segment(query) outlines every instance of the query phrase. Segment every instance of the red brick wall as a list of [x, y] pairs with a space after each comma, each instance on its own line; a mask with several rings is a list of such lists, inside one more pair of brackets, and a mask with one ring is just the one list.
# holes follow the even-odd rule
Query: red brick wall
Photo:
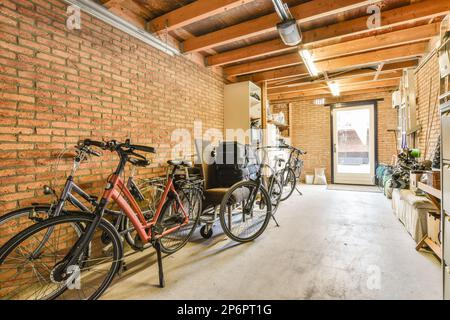
[[431, 59], [416, 71], [417, 105], [417, 115], [418, 125], [422, 128], [417, 134], [417, 147], [421, 149], [423, 156], [429, 159], [433, 159], [436, 146], [440, 133], [439, 102], [437, 98], [439, 94], [440, 83], [438, 58], [436, 54], [431, 57]]
[[[159, 155], [152, 158], [155, 162], [151, 169], [142, 170], [143, 175], [159, 174], [171, 153], [171, 133], [176, 128], [184, 128], [192, 132], [194, 120], [203, 121], [203, 130], [213, 127], [223, 131], [223, 78], [183, 57], [171, 57], [92, 17], [82, 13], [82, 30], [70, 31], [65, 28], [66, 6], [61, 0], [1, 0], [0, 6], [0, 216], [4, 211], [32, 202], [34, 198], [41, 195], [41, 187], [55, 177], [61, 185], [72, 162], [64, 160], [58, 170], [50, 170], [49, 165], [55, 162], [55, 156], [62, 148], [71, 148], [80, 138], [111, 139], [123, 140], [130, 137], [133, 142], [156, 147]], [[105, 155], [102, 159], [83, 166], [77, 175], [82, 183], [89, 187], [100, 187], [116, 163], [110, 155]]]
[[[326, 168], [327, 179], [331, 182], [331, 169], [332, 165], [331, 156], [331, 121], [330, 108], [321, 106], [314, 105], [313, 100], [293, 102], [292, 107], [293, 127], [292, 144], [308, 151], [308, 155], [304, 156], [305, 162], [305, 168], [304, 173], [309, 174], [314, 174], [314, 168]], [[397, 125], [396, 112], [391, 106], [391, 92], [384, 94], [369, 94], [344, 97], [341, 102], [350, 102], [383, 99], [378, 104], [378, 141], [379, 163], [391, 163], [393, 157], [396, 153], [396, 148], [393, 134], [386, 131], [390, 129], [395, 129]]]

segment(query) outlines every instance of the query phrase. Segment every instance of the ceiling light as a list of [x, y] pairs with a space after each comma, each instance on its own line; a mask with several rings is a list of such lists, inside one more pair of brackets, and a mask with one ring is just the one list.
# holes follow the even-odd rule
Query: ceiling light
[[340, 87], [338, 83], [334, 81], [328, 81], [327, 84], [333, 96], [337, 97], [340, 96]]
[[319, 72], [313, 60], [313, 57], [309, 50], [303, 49], [299, 51], [299, 53], [303, 60], [307, 68], [310, 75], [314, 77], [318, 76], [319, 74]]

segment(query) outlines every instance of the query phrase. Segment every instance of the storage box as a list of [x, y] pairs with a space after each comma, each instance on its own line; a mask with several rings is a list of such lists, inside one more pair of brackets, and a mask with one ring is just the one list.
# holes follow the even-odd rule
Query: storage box
[[441, 241], [440, 238], [441, 222], [441, 218], [440, 213], [434, 212], [428, 212], [427, 219], [427, 233], [429, 238], [435, 243], [440, 245]]
[[423, 174], [423, 172], [411, 172], [410, 175], [410, 190], [414, 192], [416, 192], [418, 188], [418, 182], [420, 182]]
[[441, 184], [440, 171], [428, 171], [426, 172], [427, 178], [427, 184], [432, 187], [439, 190], [441, 189]]

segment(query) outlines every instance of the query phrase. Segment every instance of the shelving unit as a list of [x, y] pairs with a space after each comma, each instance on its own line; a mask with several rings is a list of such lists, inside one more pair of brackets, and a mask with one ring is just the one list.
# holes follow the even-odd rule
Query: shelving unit
[[243, 143], [257, 145], [263, 143], [261, 124], [259, 127], [252, 125], [253, 122], [258, 121], [262, 124], [262, 95], [261, 88], [257, 85], [249, 81], [231, 84], [225, 86], [224, 124], [225, 130], [229, 129], [236, 130], [241, 130], [246, 133]]
[[[447, 71], [447, 75], [441, 76], [440, 85], [440, 97], [441, 129], [441, 199], [441, 230], [443, 283], [444, 300], [450, 300], [450, 199], [450, 113], [450, 76]], [[439, 48], [439, 55], [450, 55], [450, 31], [446, 28], [441, 31], [441, 45]], [[450, 16], [447, 16], [442, 23], [443, 27], [448, 26], [449, 22]]]
[[[422, 190], [426, 195], [429, 200], [439, 209], [441, 210], [442, 196], [442, 191], [432, 187], [419, 181], [418, 185], [418, 189]], [[442, 262], [442, 245], [435, 243], [427, 234], [419, 243], [416, 248], [416, 250], [420, 250], [422, 247], [426, 246], [432, 250], [436, 255]]]

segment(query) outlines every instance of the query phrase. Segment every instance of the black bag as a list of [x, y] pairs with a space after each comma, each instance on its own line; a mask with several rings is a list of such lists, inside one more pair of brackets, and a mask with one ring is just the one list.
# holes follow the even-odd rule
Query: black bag
[[236, 169], [232, 167], [218, 167], [221, 169], [216, 169], [217, 176], [217, 180], [221, 188], [228, 188], [237, 183], [244, 180], [248, 179], [249, 175], [249, 174], [248, 170], [244, 168], [242, 169]]
[[255, 177], [259, 169], [256, 157], [249, 146], [241, 144], [237, 142], [224, 142], [219, 144], [218, 148], [216, 149], [215, 162], [216, 173], [218, 182], [221, 187], [230, 187], [236, 183], [246, 179]]
[[217, 166], [222, 167], [230, 168], [232, 167], [238, 169], [247, 168], [249, 160], [248, 157], [249, 151], [249, 147], [245, 145], [241, 144], [237, 142], [223, 142], [219, 144], [219, 145], [216, 151], [215, 162]]

